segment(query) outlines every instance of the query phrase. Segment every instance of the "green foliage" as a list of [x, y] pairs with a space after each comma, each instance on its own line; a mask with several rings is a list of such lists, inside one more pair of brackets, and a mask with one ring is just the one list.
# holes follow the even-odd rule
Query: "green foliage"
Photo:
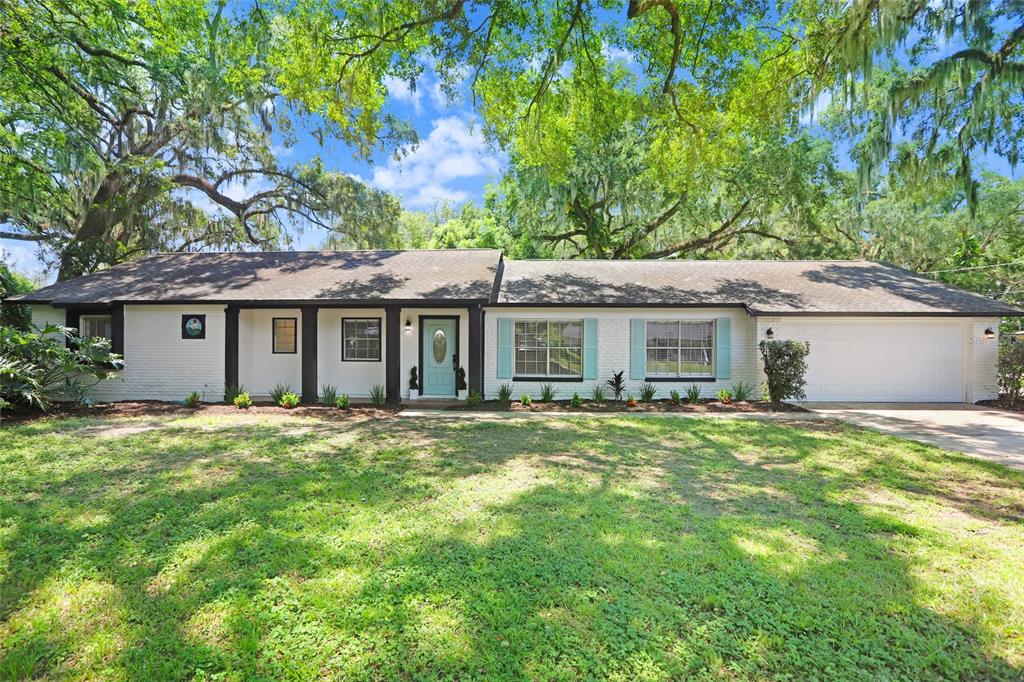
[[555, 397], [555, 390], [553, 384], [545, 382], [541, 384], [540, 389], [541, 389], [540, 402], [552, 402]]
[[702, 387], [698, 384], [690, 384], [685, 391], [687, 401], [692, 404], [698, 404], [701, 400]]
[[85, 401], [88, 389], [102, 380], [116, 378], [122, 365], [120, 356], [110, 352], [110, 341], [98, 338], [80, 339], [68, 328], [57, 325], [49, 325], [43, 328], [27, 331], [7, 326], [0, 327], [0, 408], [13, 405], [47, 410], [54, 402], [62, 400]]
[[506, 407], [508, 407], [511, 403], [513, 393], [513, 389], [511, 385], [507, 383], [503, 383], [498, 388], [497, 396], [499, 403]]
[[464, 367], [459, 366], [456, 371], [456, 390], [461, 391], [467, 390], [466, 371]]
[[[6, 264], [0, 261], [0, 302], [8, 297], [18, 294], [30, 292], [36, 288], [30, 280], [9, 268]], [[24, 305], [2, 304], [0, 308], [0, 327], [11, 327], [23, 331], [28, 331], [31, 327], [31, 312], [29, 306]]]
[[657, 388], [653, 383], [645, 382], [640, 389], [640, 398], [641, 402], [652, 402], [657, 392]]
[[603, 387], [600, 385], [595, 385], [592, 390], [591, 400], [595, 403], [599, 404], [603, 404], [605, 401], [605, 393]]
[[322, 404], [329, 405], [335, 405], [339, 395], [336, 387], [330, 384], [324, 384], [321, 388], [319, 400]]
[[283, 394], [277, 404], [282, 407], [288, 409], [292, 409], [296, 407], [301, 403], [301, 399], [299, 395], [290, 391]]
[[583, 401], [578, 392], [574, 392], [570, 400], [570, 406], [574, 408], [578, 408], [582, 406]]
[[631, 394], [628, 394], [626, 398], [626, 405], [630, 407], [634, 407], [638, 405], [635, 397]]
[[674, 389], [670, 391], [670, 401], [672, 405], [678, 406], [681, 402], [681, 398], [680, 394], [678, 390]]
[[810, 351], [809, 343], [792, 340], [773, 340], [759, 342], [759, 348], [767, 381], [767, 394], [772, 403], [778, 404], [788, 399], [801, 399], [805, 397], [806, 357]]
[[350, 398], [348, 394], [340, 394], [337, 398], [334, 404], [336, 408], [341, 409], [348, 409], [350, 406]]
[[1024, 341], [1005, 340], [1000, 343], [998, 362], [998, 378], [1000, 390], [1006, 397], [1010, 405], [1014, 406], [1024, 398]]
[[727, 389], [720, 389], [717, 393], [717, 397], [719, 401], [727, 405], [733, 403], [733, 396], [731, 391]]
[[410, 371], [410, 378], [409, 376], [408, 386], [411, 391], [419, 391], [418, 376], [418, 370], [416, 366], [413, 366]]
[[201, 402], [202, 398], [199, 392], [194, 391], [187, 395], [183, 402], [185, 406], [194, 409], [198, 407]]
[[292, 388], [290, 384], [286, 383], [279, 383], [268, 390], [268, 394], [274, 404], [280, 404], [284, 395], [292, 392]]
[[371, 389], [369, 396], [372, 405], [377, 408], [382, 407], [386, 401], [386, 391], [384, 386], [376, 383]]
[[324, 229], [355, 245], [387, 243], [398, 212], [398, 201], [342, 173], [327, 171], [316, 157], [288, 166], [279, 164], [273, 145], [295, 145], [294, 110], [283, 98], [273, 43], [275, 19], [273, 6], [224, 7], [224, 2], [38, 0], [4, 5], [0, 50], [0, 145], [5, 161], [0, 167], [0, 220], [11, 234], [43, 245], [61, 280], [151, 251], [278, 246], [303, 227]]
[[732, 395], [737, 402], [747, 402], [755, 394], [756, 386], [751, 383], [741, 381], [732, 385], [731, 390]]
[[530, 406], [532, 403], [532, 398], [528, 393], [523, 393], [520, 397], [520, 403], [524, 406]]
[[472, 407], [476, 407], [480, 405], [483, 401], [482, 397], [479, 393], [475, 391], [471, 391], [468, 395], [466, 402], [467, 406]]
[[246, 387], [243, 385], [233, 385], [231, 386], [226, 386], [224, 394], [224, 402], [229, 403], [233, 403], [235, 398], [242, 393], [246, 392]]
[[612, 378], [606, 381], [606, 384], [611, 388], [615, 401], [621, 401], [623, 392], [625, 388], [624, 371], [619, 371], [621, 372], [613, 373]]
[[253, 402], [248, 392], [243, 391], [235, 395], [231, 402], [232, 402], [237, 409], [247, 409], [252, 406]]

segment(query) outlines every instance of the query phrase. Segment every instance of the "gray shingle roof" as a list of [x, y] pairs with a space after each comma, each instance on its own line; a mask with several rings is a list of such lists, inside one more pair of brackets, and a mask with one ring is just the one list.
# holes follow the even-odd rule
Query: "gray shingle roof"
[[741, 306], [756, 314], [789, 314], [1024, 315], [1023, 310], [925, 278], [902, 268], [872, 261], [663, 261], [505, 260], [495, 293], [501, 255], [496, 249], [393, 251], [197, 253], [153, 255], [8, 299], [12, 301], [66, 304], [125, 302], [381, 303], [392, 302], [473, 302], [517, 305], [644, 306]]
[[293, 302], [304, 301], [385, 302], [422, 300], [445, 301], [489, 301], [501, 253], [496, 250], [467, 250], [196, 253], [156, 254], [43, 288], [10, 300], [62, 304], [124, 302], [242, 302]]
[[697, 305], [743, 306], [755, 314], [826, 314], [1023, 315], [1023, 310], [931, 280], [905, 269], [883, 263], [868, 261], [573, 261], [527, 260], [505, 262], [497, 304], [630, 305]]

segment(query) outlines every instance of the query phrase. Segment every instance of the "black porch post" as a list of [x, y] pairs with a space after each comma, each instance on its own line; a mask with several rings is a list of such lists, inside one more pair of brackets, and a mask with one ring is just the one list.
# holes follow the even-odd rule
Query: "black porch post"
[[302, 401], [307, 404], [315, 403], [317, 399], [318, 377], [317, 363], [318, 315], [318, 307], [311, 305], [305, 305], [300, 307], [302, 312], [302, 355], [301, 359], [302, 373]]
[[385, 341], [386, 398], [388, 402], [395, 403], [400, 402], [400, 349], [401, 345], [400, 316], [400, 308], [396, 306], [386, 306], [385, 310], [386, 314]]
[[483, 392], [483, 315], [481, 307], [479, 305], [468, 308], [468, 335], [469, 339], [468, 356], [468, 390], [481, 396]]
[[238, 387], [239, 371], [238, 339], [239, 333], [239, 307], [235, 305], [228, 305], [225, 310], [225, 389]]

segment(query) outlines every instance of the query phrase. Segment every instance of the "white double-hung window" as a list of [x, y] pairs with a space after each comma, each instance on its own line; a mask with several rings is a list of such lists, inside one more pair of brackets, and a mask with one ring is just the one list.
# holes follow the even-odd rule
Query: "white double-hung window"
[[650, 377], [713, 377], [715, 325], [714, 321], [646, 321], [646, 375]]
[[83, 338], [90, 338], [97, 337], [112, 340], [112, 315], [81, 315], [79, 319], [79, 335]]
[[514, 328], [515, 364], [515, 377], [560, 378], [572, 379], [582, 377], [583, 369], [583, 320], [516, 320]]

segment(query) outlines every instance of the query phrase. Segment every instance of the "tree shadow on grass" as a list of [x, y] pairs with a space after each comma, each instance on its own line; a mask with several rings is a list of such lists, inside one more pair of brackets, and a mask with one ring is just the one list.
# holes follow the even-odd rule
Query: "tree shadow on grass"
[[[66, 455], [73, 460], [106, 443], [115, 453], [65, 472], [44, 466], [21, 477], [0, 512], [10, 531], [0, 542], [9, 559], [0, 581], [0, 628], [21, 615], [38, 589], [83, 575], [115, 589], [126, 642], [105, 664], [134, 678], [189, 678], [201, 671], [234, 671], [245, 678], [398, 677], [521, 678], [736, 676], [1019, 678], [1021, 670], [987, 649], [984, 629], [922, 607], [914, 563], [900, 545], [937, 532], [857, 504], [851, 496], [867, 481], [973, 510], [976, 501], [949, 497], [935, 466], [943, 463], [971, 474], [971, 464], [926, 449], [902, 465], [887, 454], [887, 440], [852, 431], [689, 420], [579, 420], [544, 423], [449, 423], [396, 419], [367, 422], [340, 434], [337, 423], [242, 425], [201, 435], [183, 425], [117, 439], [87, 437]], [[27, 625], [0, 646], [0, 669], [43, 674], [79, 657], [82, 641], [59, 631], [59, 619], [25, 618]], [[991, 520], [1019, 524], [1019, 518], [997, 506]], [[820, 454], [849, 452], [846, 463]], [[1012, 475], [1000, 484], [1021, 487]]]

